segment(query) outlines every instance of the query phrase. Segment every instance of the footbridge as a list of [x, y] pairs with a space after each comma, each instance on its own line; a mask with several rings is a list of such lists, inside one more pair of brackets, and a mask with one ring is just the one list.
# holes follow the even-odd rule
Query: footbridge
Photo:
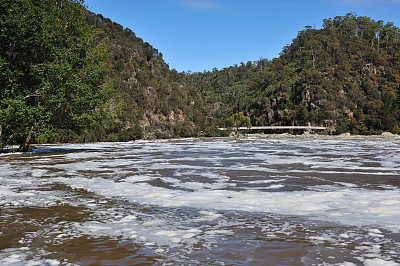
[[[303, 130], [307, 131], [316, 130], [326, 130], [327, 128], [328, 127], [318, 126], [254, 126], [250, 128], [244, 127], [239, 127], [239, 130]], [[218, 129], [223, 131], [228, 130], [228, 128], [218, 128]]]

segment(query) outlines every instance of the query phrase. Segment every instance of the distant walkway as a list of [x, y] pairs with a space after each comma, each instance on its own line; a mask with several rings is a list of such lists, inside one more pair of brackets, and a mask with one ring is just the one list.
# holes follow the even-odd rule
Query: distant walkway
[[[239, 127], [239, 130], [290, 130], [294, 129], [305, 130], [326, 130], [327, 128], [328, 127], [314, 126], [253, 126], [255, 127], [251, 127], [250, 129], [246, 127]], [[228, 130], [228, 128], [217, 128], [220, 130], [225, 131], [223, 130]]]

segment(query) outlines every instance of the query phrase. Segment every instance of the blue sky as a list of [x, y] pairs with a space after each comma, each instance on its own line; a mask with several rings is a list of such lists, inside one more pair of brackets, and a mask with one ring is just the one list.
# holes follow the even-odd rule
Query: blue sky
[[165, 61], [179, 72], [184, 71], [201, 72], [205, 70], [211, 70], [215, 67], [219, 69], [243, 62], [252, 61], [262, 58], [272, 59], [278, 56], [284, 46], [290, 43], [304, 27], [308, 25], [320, 28], [324, 19], [339, 16], [343, 16], [350, 12], [354, 12], [360, 16], [368, 16], [375, 20], [381, 20], [385, 22], [394, 22], [396, 27], [400, 27], [400, 0], [307, 0], [301, 1], [281, 0], [144, 0], [85, 0], [91, 12], [100, 13], [125, 27], [134, 31], [136, 35], [156, 48], [163, 54]]

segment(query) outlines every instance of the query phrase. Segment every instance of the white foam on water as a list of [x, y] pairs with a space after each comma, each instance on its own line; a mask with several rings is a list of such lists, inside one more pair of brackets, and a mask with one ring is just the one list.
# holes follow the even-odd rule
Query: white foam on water
[[344, 262], [336, 265], [343, 266], [357, 266], [357, 265], [351, 262]]
[[31, 175], [34, 177], [41, 177], [45, 175], [48, 171], [49, 170], [41, 169], [34, 169], [31, 171]]
[[130, 176], [124, 179], [125, 182], [129, 183], [133, 183], [149, 181], [153, 180], [157, 177], [142, 175], [133, 175], [135, 176]]
[[265, 184], [276, 183], [285, 181], [288, 179], [270, 179], [266, 180], [260, 180], [252, 181], [248, 181], [245, 183], [252, 184]]
[[[307, 173], [313, 179], [317, 175], [324, 181], [323, 174], [333, 174], [340, 177], [355, 174], [371, 178], [382, 176], [399, 177], [399, 152], [389, 143], [384, 143], [389, 156], [383, 152], [367, 151], [377, 146], [377, 141], [366, 141], [363, 145], [333, 141], [316, 141], [302, 142], [279, 140], [260, 140], [240, 142], [220, 141], [192, 141], [188, 143], [164, 142], [107, 143], [81, 145], [54, 145], [44, 152], [51, 152], [52, 147], [70, 149], [77, 152], [45, 155], [45, 159], [35, 157], [28, 164], [20, 165], [9, 162], [0, 166], [0, 204], [9, 204], [15, 206], [52, 206], [53, 202], [75, 203], [66, 201], [57, 191], [37, 191], [41, 185], [59, 183], [93, 192], [104, 198], [105, 203], [120, 199], [146, 207], [185, 209], [192, 209], [199, 214], [192, 218], [186, 217], [183, 222], [160, 214], [149, 216], [143, 213], [115, 213], [108, 207], [100, 208], [95, 201], [84, 203], [99, 216], [98, 220], [71, 224], [70, 228], [76, 237], [85, 234], [96, 236], [124, 237], [149, 247], [155, 246], [155, 253], [166, 253], [175, 248], [187, 247], [187, 255], [195, 249], [195, 244], [204, 241], [204, 247], [217, 243], [217, 238], [236, 234], [228, 227], [236, 224], [239, 228], [249, 228], [233, 221], [227, 222], [220, 212], [232, 211], [297, 216], [367, 229], [362, 233], [343, 232], [337, 235], [334, 231], [320, 234], [314, 232], [307, 239], [312, 243], [328, 243], [339, 246], [351, 243], [364, 237], [369, 239], [355, 253], [365, 265], [394, 265], [390, 257], [382, 255], [382, 243], [386, 243], [387, 230], [400, 233], [400, 191], [398, 187], [385, 184], [379, 190], [363, 188], [350, 182], [335, 182], [322, 186], [308, 186], [306, 190], [286, 192], [282, 188], [293, 179], [299, 179]], [[281, 234], [288, 236], [296, 232], [295, 225], [285, 223], [276, 230], [264, 225], [265, 235], [274, 238]], [[8, 251], [0, 254], [0, 265], [3, 259], [19, 263], [27, 260], [17, 252], [12, 257]], [[230, 171], [255, 171], [258, 175], [250, 178], [230, 175]], [[61, 231], [54, 235], [59, 242], [67, 236]], [[364, 162], [376, 162], [383, 167], [364, 166]], [[299, 165], [300, 169], [284, 169], [283, 165]], [[206, 225], [191, 229], [191, 223]], [[60, 163], [47, 165], [47, 161]], [[282, 190], [272, 193], [268, 189]], [[59, 262], [47, 260], [47, 264]], [[51, 173], [51, 167], [58, 170]], [[210, 227], [210, 223], [218, 225]], [[315, 155], [311, 150], [317, 150]], [[279, 172], [274, 176], [269, 174]], [[366, 159], [358, 160], [361, 156]]]
[[105, 197], [120, 197], [135, 203], [146, 204], [164, 207], [192, 207], [210, 210], [232, 210], [274, 213], [280, 214], [309, 216], [317, 219], [340, 222], [349, 225], [372, 225], [376, 224], [395, 232], [400, 232], [400, 195], [400, 190], [381, 191], [352, 188], [340, 188], [333, 186], [323, 186], [317, 191], [271, 192], [267, 192], [255, 190], [235, 191], [207, 188], [199, 186], [192, 192], [157, 187], [144, 183], [115, 182], [100, 178], [89, 179], [77, 177], [78, 178], [56, 178], [58, 182], [81, 188], [87, 189]]
[[14, 192], [10, 189], [11, 188], [2, 185], [0, 185], [0, 197], [2, 197], [15, 196], [19, 194]]
[[[165, 217], [161, 214], [157, 214], [154, 216], [147, 216], [140, 213], [128, 215], [124, 217], [114, 219], [113, 221], [105, 220], [100, 223], [95, 221], [76, 223], [72, 225], [72, 232], [101, 237], [108, 236], [114, 238], [122, 237], [126, 239], [130, 239], [137, 243], [141, 243], [145, 246], [154, 246], [158, 253], [168, 252], [172, 249], [180, 250], [184, 249], [188, 255], [195, 249], [195, 245], [201, 242], [210, 245], [217, 242], [220, 237], [220, 234], [226, 232], [219, 229], [226, 224], [219, 222], [212, 228], [205, 226], [201, 226], [197, 228], [189, 227], [182, 225], [179, 221], [175, 221], [171, 218]], [[208, 213], [204, 214], [208, 217], [202, 221], [212, 221], [221, 216], [214, 213]], [[199, 222], [201, 220], [194, 219], [187, 217], [186, 222], [195, 221]], [[110, 210], [107, 215], [115, 217], [114, 210]]]
[[364, 266], [399, 266], [400, 264], [392, 261], [387, 261], [382, 259], [376, 258], [372, 259], [368, 259], [364, 261]]
[[44, 266], [42, 265], [51, 266], [55, 266], [62, 265], [71, 266], [74, 264], [64, 262], [54, 259], [45, 259], [40, 257], [40, 254], [46, 254], [46, 252], [42, 250], [36, 251], [38, 250], [32, 250], [26, 246], [21, 248], [11, 248], [5, 249], [0, 251], [0, 265], [5, 266]]

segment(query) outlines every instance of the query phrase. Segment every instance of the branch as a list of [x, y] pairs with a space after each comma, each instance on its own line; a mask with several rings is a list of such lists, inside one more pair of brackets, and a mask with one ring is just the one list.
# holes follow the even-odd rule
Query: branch
[[33, 97], [40, 97], [43, 95], [39, 94], [30, 94], [32, 95], [25, 96], [24, 99], [27, 99]]

